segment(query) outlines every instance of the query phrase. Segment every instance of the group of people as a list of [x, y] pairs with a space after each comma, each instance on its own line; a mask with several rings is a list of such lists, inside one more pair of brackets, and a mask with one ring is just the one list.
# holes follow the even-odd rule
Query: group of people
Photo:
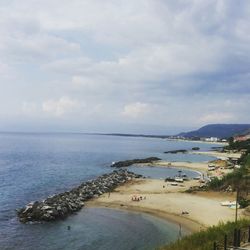
[[144, 199], [145, 201], [146, 197], [145, 195], [144, 198], [142, 196], [138, 196], [134, 195], [135, 196], [132, 196], [131, 200], [134, 201], [140, 201]]

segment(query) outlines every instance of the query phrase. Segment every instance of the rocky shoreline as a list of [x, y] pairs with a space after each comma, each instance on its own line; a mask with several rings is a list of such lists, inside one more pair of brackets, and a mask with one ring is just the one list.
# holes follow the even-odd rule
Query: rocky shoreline
[[111, 165], [111, 167], [121, 168], [124, 167], [128, 167], [134, 164], [153, 163], [153, 162], [161, 160], [160, 158], [156, 157], [148, 157], [150, 158], [138, 159], [128, 160], [116, 162]]
[[104, 193], [110, 192], [120, 185], [134, 178], [138, 178], [143, 177], [127, 170], [120, 170], [115, 170], [109, 174], [105, 174], [93, 180], [89, 181], [83, 183], [77, 187], [67, 192], [62, 193], [49, 197], [43, 201], [38, 201], [30, 203], [25, 207], [18, 210], [17, 212], [20, 222], [26, 223], [32, 221], [32, 222], [51, 221], [62, 219], [80, 210], [84, 206], [84, 202], [99, 196]]

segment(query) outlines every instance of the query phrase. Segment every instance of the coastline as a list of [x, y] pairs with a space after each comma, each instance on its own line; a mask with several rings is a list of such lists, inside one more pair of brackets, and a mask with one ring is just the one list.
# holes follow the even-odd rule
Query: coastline
[[[209, 166], [210, 161], [201, 162], [175, 161], [167, 161], [161, 160], [163, 161], [157, 161], [152, 164], [148, 163], [147, 166], [157, 167], [170, 168], [179, 168], [184, 170], [186, 169], [195, 171], [201, 174], [203, 174], [207, 173], [208, 169], [208, 164]], [[238, 159], [241, 157], [241, 153], [230, 153], [226, 152], [208, 151], [190, 151], [187, 153], [191, 154], [195, 154], [212, 156], [216, 158], [216, 160], [222, 160], [226, 161], [230, 158], [234, 158]], [[224, 170], [224, 173], [228, 173], [228, 171]], [[142, 163], [141, 166], [143, 166]]]
[[[162, 161], [157, 161], [159, 162], [155, 162], [152, 164], [144, 164], [144, 166], [158, 167], [167, 168], [179, 168], [185, 170], [185, 169], [195, 171], [199, 173], [203, 172], [207, 170], [208, 162], [180, 162]], [[143, 167], [142, 163], [140, 166]]]
[[113, 204], [99, 202], [97, 203], [93, 202], [89, 202], [86, 206], [86, 207], [93, 208], [97, 207], [102, 208], [113, 209], [123, 211], [137, 212], [140, 213], [148, 214], [155, 217], [163, 220], [177, 225], [181, 225], [182, 229], [184, 229], [190, 234], [194, 232], [200, 231], [202, 228], [206, 228], [202, 225], [197, 222], [190, 219], [169, 213], [165, 212], [155, 209], [148, 209], [144, 207], [138, 207], [130, 206], [126, 205], [122, 206], [118, 204], [113, 203]]
[[215, 157], [218, 159], [227, 160], [230, 158], [235, 158], [239, 159], [241, 157], [241, 153], [230, 153], [226, 152], [210, 151], [194, 151], [196, 152], [192, 152], [192, 154], [207, 155]]
[[[139, 203], [130, 202], [130, 197], [132, 197], [135, 193], [139, 191], [138, 187], [143, 188], [143, 183], [147, 182], [146, 183], [145, 189], [151, 189], [152, 185], [146, 185], [150, 182], [155, 182], [159, 183], [159, 186], [162, 186], [163, 181], [154, 179], [140, 179], [136, 180], [133, 180], [117, 188], [109, 194], [104, 194], [101, 196], [87, 202], [86, 207], [98, 207], [105, 208], [122, 210], [134, 212], [139, 212], [148, 214], [175, 224], [181, 224], [182, 228], [184, 228], [190, 233], [198, 231], [202, 229], [206, 228], [206, 226], [198, 221], [191, 218], [186, 217], [183, 215], [162, 210], [153, 206], [149, 207], [145, 206], [137, 206]], [[157, 189], [153, 190], [144, 190], [144, 196], [148, 197], [150, 195], [156, 194], [160, 194], [160, 190]], [[182, 192], [187, 188], [179, 188], [173, 187], [172, 190], [169, 190], [169, 193], [174, 194], [178, 191]], [[118, 196], [118, 199], [114, 200], [114, 199], [110, 200], [110, 197], [114, 198], [114, 196]], [[130, 190], [133, 185], [137, 185], [134, 189]], [[126, 190], [129, 194], [125, 194]], [[125, 199], [121, 196], [125, 195]]]
[[[160, 179], [141, 178], [142, 176], [126, 170], [123, 165], [109, 174], [105, 174], [91, 181], [88, 181], [73, 189], [67, 192], [51, 196], [41, 202], [29, 203], [26, 207], [22, 208], [18, 211], [18, 215], [21, 222], [36, 221], [51, 221], [64, 218], [68, 215], [80, 210], [82, 206], [93, 207], [101, 207], [131, 211], [146, 213], [158, 217], [176, 224], [180, 224], [190, 232], [195, 232], [213, 225], [223, 222], [233, 220], [235, 212], [229, 208], [219, 205], [222, 201], [235, 199], [234, 194], [224, 193], [222, 198], [208, 191], [205, 195], [200, 192], [198, 194], [186, 192], [188, 190], [194, 190], [203, 184], [201, 179], [193, 179], [174, 183]], [[173, 162], [159, 161], [160, 159], [154, 159], [150, 162], [143, 163], [142, 159], [137, 159], [135, 163], [139, 162], [140, 167], [146, 166], [170, 168], [190, 169], [202, 175], [207, 174], [209, 162]], [[210, 155], [214, 155], [218, 158], [218, 151], [209, 151], [207, 152], [198, 152]], [[228, 153], [219, 153], [219, 156], [227, 159]], [[220, 174], [213, 172], [214, 176], [224, 175], [226, 170]], [[68, 201], [70, 210], [63, 207]], [[189, 153], [197, 153], [192, 151]], [[240, 157], [239, 153], [236, 157]], [[239, 217], [242, 215], [240, 211]]]
[[[114, 191], [109, 194], [104, 194], [97, 198], [92, 200], [87, 203], [87, 207], [102, 207], [130, 211], [140, 212], [150, 214], [159, 218], [181, 225], [190, 232], [196, 232], [219, 223], [234, 220], [235, 211], [226, 207], [221, 206], [220, 203], [225, 200], [235, 200], [235, 193], [226, 193], [204, 192], [189, 194], [184, 192], [192, 186], [198, 186], [201, 184], [196, 180], [189, 181], [174, 187], [162, 180], [154, 179], [139, 179], [137, 180], [133, 180], [121, 186], [117, 187]], [[176, 162], [158, 161], [151, 164], [144, 164], [144, 166], [175, 168], [186, 169], [196, 171], [200, 173], [207, 173], [207, 170], [209, 162]], [[206, 152], [190, 152], [193, 153], [199, 153], [214, 156], [218, 159], [222, 157], [226, 159], [230, 157], [241, 156], [238, 154], [219, 153], [216, 151], [208, 151]], [[137, 202], [131, 201], [131, 197], [135, 195], [145, 197], [148, 199]], [[241, 211], [238, 217], [244, 217]], [[183, 211], [189, 213], [183, 215]], [[144, 167], [142, 163], [140, 167]]]
[[[196, 182], [198, 186], [198, 181], [192, 181], [188, 182], [183, 186], [173, 187], [162, 180], [150, 179], [139, 179], [130, 182], [117, 188], [109, 194], [104, 194], [101, 196], [88, 202], [86, 207], [101, 207], [148, 213], [155, 216], [177, 224], [180, 224], [190, 232], [195, 232], [213, 225], [217, 224], [222, 221], [234, 220], [235, 211], [226, 207], [221, 206], [220, 202], [226, 199], [230, 200], [234, 200], [234, 194], [229, 194], [223, 193], [223, 197], [217, 194], [212, 192], [207, 193], [191, 194], [183, 192], [189, 187], [194, 185], [195, 182]], [[134, 195], [138, 196], [147, 197], [138, 202], [130, 200]], [[183, 214], [184, 211], [189, 213], [187, 214]], [[162, 187], [165, 183], [165, 188]]]
[[171, 141], [175, 141], [190, 142], [197, 143], [212, 144], [224, 146], [228, 145], [228, 142], [215, 142], [196, 140], [182, 139], [178, 139], [166, 138], [166, 140]]

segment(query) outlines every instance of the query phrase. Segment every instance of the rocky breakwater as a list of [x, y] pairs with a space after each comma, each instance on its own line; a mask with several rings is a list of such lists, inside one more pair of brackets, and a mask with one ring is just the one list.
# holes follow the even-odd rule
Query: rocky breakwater
[[163, 152], [166, 154], [174, 154], [183, 153], [183, 154], [188, 152], [188, 150], [182, 149], [178, 150], [174, 150]]
[[161, 160], [160, 158], [156, 157], [148, 157], [150, 158], [139, 159], [127, 160], [123, 161], [115, 162], [110, 166], [113, 167], [120, 168], [124, 167], [128, 167], [134, 164], [140, 164], [153, 163], [153, 162]]
[[58, 219], [62, 219], [80, 210], [84, 206], [84, 202], [89, 200], [89, 199], [97, 197], [103, 194], [103, 193], [110, 192], [120, 185], [134, 178], [139, 178], [143, 176], [141, 176], [129, 171], [119, 169], [121, 170], [116, 170], [111, 173], [102, 175], [94, 180], [88, 181], [83, 183], [79, 186], [67, 192], [62, 193], [54, 195], [49, 197], [43, 201], [38, 201], [30, 203], [25, 207], [18, 210], [17, 213], [20, 221], [24, 223], [31, 221], [53, 221]]

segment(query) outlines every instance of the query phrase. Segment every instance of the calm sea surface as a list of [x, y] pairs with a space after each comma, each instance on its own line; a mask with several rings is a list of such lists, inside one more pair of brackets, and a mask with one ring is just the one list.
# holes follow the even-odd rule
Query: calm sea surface
[[[134, 249], [151, 249], [174, 240], [178, 237], [178, 226], [144, 214], [97, 208], [84, 208], [76, 215], [70, 216], [66, 220], [53, 223], [26, 225], [19, 223], [16, 218], [15, 209], [23, 206], [32, 201], [44, 199], [49, 195], [65, 191], [85, 181], [111, 171], [110, 164], [114, 161], [144, 157], [156, 156], [168, 161], [206, 161], [214, 158], [208, 156], [184, 154], [163, 154], [164, 150], [189, 149], [197, 145], [202, 150], [209, 150], [212, 145], [208, 144], [185, 142], [169, 141], [161, 139], [122, 137], [75, 134], [2, 134], [0, 136], [0, 249], [40, 250], [55, 249], [117, 249], [121, 250]], [[175, 174], [174, 170], [147, 169], [143, 173], [154, 178], [164, 178]], [[67, 225], [71, 225], [71, 231], [67, 230]], [[191, 177], [196, 173], [188, 172]]]

